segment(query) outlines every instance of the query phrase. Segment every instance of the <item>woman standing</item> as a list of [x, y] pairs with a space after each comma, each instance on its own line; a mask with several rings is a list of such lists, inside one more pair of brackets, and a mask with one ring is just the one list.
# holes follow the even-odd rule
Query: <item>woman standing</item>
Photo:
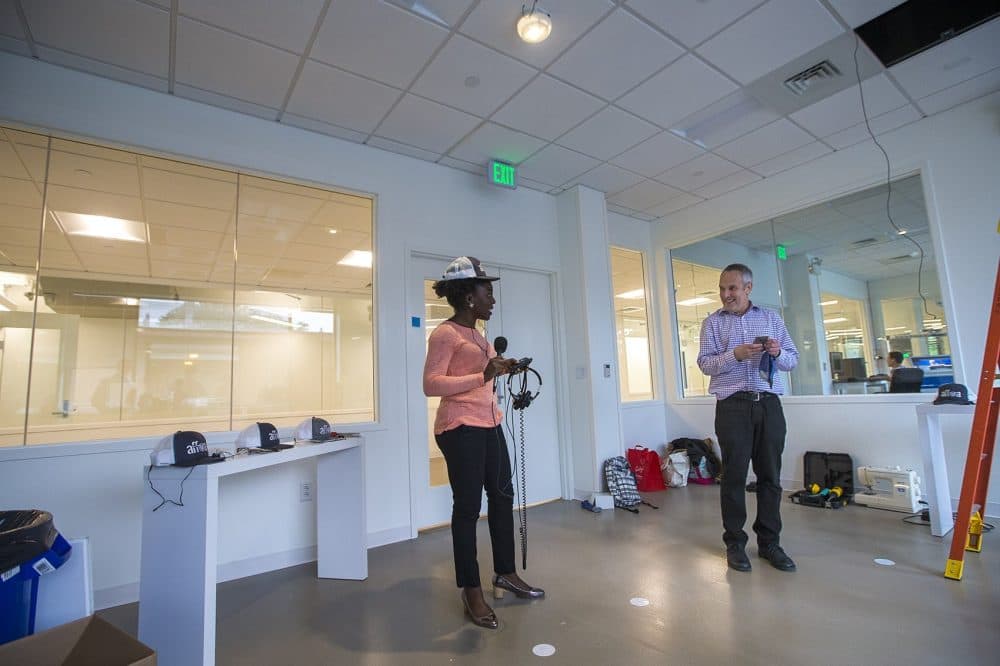
[[515, 567], [513, 524], [513, 492], [509, 454], [500, 423], [502, 418], [492, 386], [493, 379], [509, 371], [516, 361], [498, 356], [493, 347], [475, 328], [477, 320], [490, 320], [494, 303], [492, 282], [500, 278], [486, 276], [477, 258], [464, 256], [456, 259], [448, 266], [443, 277], [432, 285], [436, 294], [445, 298], [455, 311], [453, 316], [435, 329], [430, 336], [423, 377], [425, 395], [441, 397], [434, 426], [435, 439], [444, 456], [453, 493], [453, 507], [451, 524], [457, 585], [461, 588], [465, 611], [477, 626], [496, 629], [498, 618], [483, 597], [476, 547], [476, 531], [482, 492], [485, 487], [488, 501], [488, 520], [494, 563], [493, 589], [495, 597], [500, 599], [506, 589], [523, 598], [542, 598], [545, 591], [529, 585], [518, 576]]

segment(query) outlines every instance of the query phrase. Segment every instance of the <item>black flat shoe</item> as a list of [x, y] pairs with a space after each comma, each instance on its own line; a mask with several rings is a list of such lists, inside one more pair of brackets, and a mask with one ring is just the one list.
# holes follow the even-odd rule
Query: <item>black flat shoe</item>
[[522, 581], [517, 582], [506, 575], [500, 575], [498, 574], [493, 576], [493, 584], [494, 596], [497, 600], [502, 598], [505, 590], [512, 592], [519, 598], [539, 599], [545, 597], [545, 591], [540, 588], [533, 587]]
[[796, 565], [792, 559], [786, 554], [780, 546], [771, 546], [771, 547], [759, 550], [759, 556], [767, 561], [775, 568], [781, 571], [790, 572], [796, 571]]
[[738, 572], [747, 572], [751, 571], [751, 563], [743, 547], [729, 547], [726, 554], [728, 567]]
[[499, 624], [496, 616], [492, 609], [487, 606], [489, 610], [488, 614], [481, 616], [476, 616], [471, 609], [467, 597], [462, 591], [461, 596], [466, 614], [474, 624], [481, 627], [491, 629], [497, 629]]

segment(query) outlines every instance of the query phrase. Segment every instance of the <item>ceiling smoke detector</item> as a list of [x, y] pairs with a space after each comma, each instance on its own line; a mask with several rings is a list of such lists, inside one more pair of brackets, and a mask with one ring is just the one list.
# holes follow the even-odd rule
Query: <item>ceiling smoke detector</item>
[[796, 95], [803, 95], [812, 87], [816, 85], [841, 76], [840, 70], [832, 63], [827, 59], [790, 77], [784, 81], [784, 86]]

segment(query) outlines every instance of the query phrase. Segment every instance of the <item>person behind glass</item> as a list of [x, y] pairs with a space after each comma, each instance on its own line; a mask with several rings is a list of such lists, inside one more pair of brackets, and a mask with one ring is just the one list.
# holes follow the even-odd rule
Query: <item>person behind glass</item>
[[890, 351], [887, 356], [888, 374], [890, 378], [896, 369], [902, 367], [907, 367], [903, 354], [899, 351]]
[[783, 380], [778, 371], [790, 371], [797, 365], [798, 353], [782, 319], [776, 312], [755, 305], [749, 300], [754, 280], [750, 268], [742, 264], [730, 264], [720, 274], [719, 288], [722, 308], [709, 315], [702, 324], [698, 362], [699, 369], [711, 377], [708, 391], [716, 396], [715, 429], [722, 453], [721, 508], [728, 567], [738, 571], [750, 571], [751, 565], [744, 549], [749, 538], [743, 528], [746, 521], [745, 483], [751, 460], [757, 479], [757, 515], [753, 528], [757, 537], [758, 555], [781, 571], [795, 571], [796, 565], [780, 546], [781, 460], [786, 432], [786, 423], [778, 396], [784, 393]]
[[426, 396], [441, 396], [434, 427], [435, 439], [445, 458], [453, 497], [451, 526], [456, 577], [465, 611], [477, 626], [496, 629], [498, 618], [483, 597], [476, 547], [476, 527], [479, 518], [482, 492], [485, 487], [488, 503], [488, 523], [493, 555], [494, 574], [492, 582], [495, 597], [500, 599], [506, 589], [521, 598], [542, 598], [545, 591], [528, 585], [515, 570], [513, 511], [513, 493], [509, 453], [501, 426], [502, 418], [492, 384], [495, 377], [507, 373], [517, 361], [498, 356], [492, 345], [475, 328], [477, 320], [489, 321], [495, 301], [492, 282], [500, 278], [486, 276], [477, 258], [464, 256], [456, 259], [448, 266], [443, 277], [432, 286], [436, 294], [447, 299], [455, 314], [430, 334], [423, 376], [423, 386]]

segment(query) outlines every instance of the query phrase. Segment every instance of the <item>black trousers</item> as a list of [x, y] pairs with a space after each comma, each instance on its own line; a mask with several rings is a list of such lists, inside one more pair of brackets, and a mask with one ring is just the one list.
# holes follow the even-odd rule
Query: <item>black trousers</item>
[[774, 394], [762, 394], [758, 402], [737, 395], [717, 402], [715, 424], [723, 459], [723, 474], [721, 486], [721, 510], [724, 530], [723, 539], [726, 545], [744, 547], [749, 539], [744, 529], [746, 518], [746, 493], [745, 489], [748, 467], [751, 460], [757, 479], [757, 516], [753, 526], [759, 547], [765, 548], [779, 544], [781, 528], [780, 508], [782, 493], [780, 482], [781, 460], [786, 434], [786, 424], [780, 400]]
[[450, 484], [453, 492], [453, 508], [451, 525], [456, 576], [456, 582], [459, 587], [482, 586], [477, 558], [476, 529], [480, 513], [482, 491], [485, 487], [488, 503], [488, 522], [493, 554], [494, 573], [509, 574], [515, 571], [513, 523], [513, 492], [510, 461], [507, 445], [501, 427], [482, 428], [463, 425], [435, 436], [436, 441], [446, 460]]

